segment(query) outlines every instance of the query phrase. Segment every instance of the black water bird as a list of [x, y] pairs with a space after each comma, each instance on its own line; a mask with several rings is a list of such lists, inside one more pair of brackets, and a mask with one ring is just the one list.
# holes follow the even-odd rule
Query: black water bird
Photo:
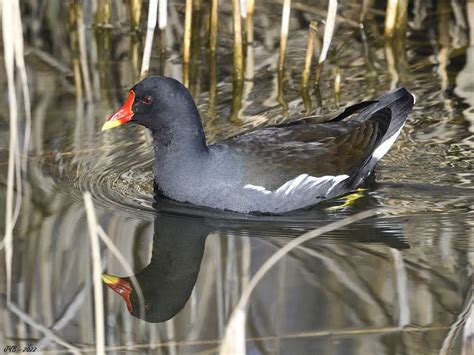
[[134, 122], [146, 127], [153, 133], [155, 159], [154, 170], [155, 182], [159, 194], [173, 200], [214, 208], [247, 213], [258, 212], [278, 214], [311, 206], [321, 201], [345, 194], [357, 187], [370, 175], [377, 163], [388, 151], [400, 133], [415, 102], [413, 95], [403, 88], [392, 91], [374, 101], [364, 102], [348, 108], [328, 122], [313, 123], [311, 119], [303, 119], [292, 123], [257, 129], [207, 146], [199, 113], [191, 95], [183, 85], [174, 79], [162, 76], [146, 78], [132, 88], [126, 102], [103, 126], [103, 130], [118, 126], [128, 122]]

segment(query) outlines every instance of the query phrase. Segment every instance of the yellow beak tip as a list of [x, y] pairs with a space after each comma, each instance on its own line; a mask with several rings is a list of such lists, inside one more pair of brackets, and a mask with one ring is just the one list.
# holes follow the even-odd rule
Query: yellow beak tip
[[111, 275], [105, 274], [102, 275], [102, 280], [105, 284], [109, 285], [118, 283], [120, 279], [119, 277]]
[[121, 125], [122, 123], [118, 120], [114, 120], [116, 121], [106, 121], [102, 127], [101, 131], [107, 130], [113, 128], [114, 128]]

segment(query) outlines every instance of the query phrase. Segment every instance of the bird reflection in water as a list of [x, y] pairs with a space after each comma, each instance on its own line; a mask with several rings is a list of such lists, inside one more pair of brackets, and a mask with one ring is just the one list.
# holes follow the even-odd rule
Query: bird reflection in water
[[205, 241], [211, 229], [203, 223], [203, 219], [188, 219], [177, 216], [160, 215], [155, 220], [153, 246], [151, 259], [149, 264], [135, 275], [137, 281], [141, 288], [144, 299], [144, 310], [143, 317], [140, 313], [140, 306], [138, 293], [134, 289], [129, 277], [120, 278], [112, 275], [104, 275], [103, 280], [109, 287], [123, 298], [130, 313], [134, 316], [153, 323], [163, 322], [173, 317], [183, 308], [190, 296], [195, 285], [204, 251]]
[[[261, 228], [278, 230], [277, 235], [285, 234], [289, 237], [296, 237], [300, 232], [288, 229], [288, 219], [301, 223], [313, 222], [306, 228], [311, 229], [334, 221], [337, 215], [326, 212], [335, 210], [321, 207], [287, 216], [244, 216], [235, 213], [202, 209], [186, 206], [180, 203], [160, 199], [155, 207], [160, 206], [154, 222], [154, 235], [150, 264], [134, 275], [142, 290], [144, 302], [141, 310], [140, 298], [133, 286], [130, 277], [120, 277], [109, 275], [103, 275], [104, 283], [123, 298], [130, 314], [151, 323], [164, 322], [172, 318], [183, 309], [191, 295], [198, 276], [205, 248], [206, 237], [212, 232], [221, 231], [224, 238], [230, 231], [245, 231], [250, 238], [266, 238], [270, 243], [272, 238], [267, 235], [262, 237]], [[394, 235], [394, 225], [388, 230], [380, 230], [372, 225], [358, 224], [352, 228], [351, 233], [341, 236], [341, 243], [371, 243], [384, 244], [397, 249], [405, 249], [410, 246]], [[358, 207], [367, 208], [367, 203], [373, 206], [375, 201], [367, 196], [359, 202]]]

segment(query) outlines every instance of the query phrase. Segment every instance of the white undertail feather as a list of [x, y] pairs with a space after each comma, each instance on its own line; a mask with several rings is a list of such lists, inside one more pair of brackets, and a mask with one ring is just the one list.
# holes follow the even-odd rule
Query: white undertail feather
[[372, 157], [376, 159], [377, 161], [381, 159], [388, 151], [394, 143], [397, 138], [402, 130], [403, 126], [398, 130], [398, 131], [387, 139], [381, 144], [376, 148], [372, 154]]

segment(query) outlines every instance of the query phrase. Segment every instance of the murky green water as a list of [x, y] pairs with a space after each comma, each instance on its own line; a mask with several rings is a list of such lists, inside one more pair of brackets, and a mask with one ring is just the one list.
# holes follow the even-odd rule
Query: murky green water
[[[167, 201], [153, 201], [151, 142], [142, 127], [130, 126], [101, 133], [101, 123], [123, 102], [128, 90], [137, 80], [142, 47], [138, 35], [131, 35], [126, 24], [95, 31], [85, 5], [86, 30], [67, 25], [68, 6], [50, 5], [36, 8], [41, 22], [25, 22], [29, 87], [32, 98], [32, 133], [23, 184], [22, 205], [14, 236], [12, 303], [67, 343], [86, 351], [95, 352], [94, 310], [90, 242], [82, 193], [92, 192], [99, 222], [137, 273], [148, 265], [146, 288], [156, 290], [151, 303], [172, 318], [164, 323], [145, 322], [130, 315], [122, 298], [104, 287], [106, 346], [116, 354], [128, 351], [177, 354], [217, 352], [229, 316], [253, 274], [281, 246], [306, 231], [371, 208], [391, 207], [389, 212], [328, 233], [297, 248], [270, 270], [251, 296], [246, 326], [247, 350], [249, 354], [460, 354], [469, 318], [473, 321], [474, 212], [474, 60], [473, 15], [464, 3], [441, 1], [434, 5], [419, 1], [409, 4], [407, 34], [387, 45], [383, 40], [384, 3], [370, 10], [365, 21], [365, 42], [358, 27], [359, 5], [341, 2], [338, 25], [323, 72], [319, 95], [310, 88], [311, 114], [325, 114], [349, 104], [375, 97], [394, 86], [405, 86], [417, 96], [416, 105], [401, 136], [377, 168], [375, 178], [352, 204], [342, 207], [344, 198], [285, 216], [247, 216], [201, 209]], [[195, 23], [202, 23], [202, 37], [194, 36], [189, 74], [190, 89], [197, 101], [209, 142], [259, 126], [298, 118], [306, 112], [299, 88], [305, 54], [308, 19], [324, 19], [324, 6], [293, 4], [282, 97], [288, 108], [287, 116], [279, 99], [277, 67], [281, 5], [271, 1], [256, 7], [253, 79], [244, 81], [241, 109], [238, 118], [230, 113], [234, 103], [232, 75], [232, 28], [230, 5], [221, 5], [219, 45], [215, 63], [207, 54], [205, 28], [207, 9], [195, 14]], [[181, 4], [171, 4], [166, 54], [160, 54], [160, 38], [155, 39], [151, 72], [184, 79], [180, 51], [183, 17]], [[3, 345], [31, 345], [48, 352], [67, 351], [64, 346], [22, 320], [3, 302], [0, 310], [4, 321], [0, 331]], [[5, 204], [9, 123], [7, 110], [0, 111], [0, 203]], [[124, 270], [104, 245], [102, 267], [109, 274], [125, 276]], [[340, 99], [332, 94], [335, 67], [342, 69]], [[7, 107], [6, 80], [0, 80], [3, 106]], [[35, 12], [25, 5], [25, 18]], [[76, 39], [84, 35], [85, 50]], [[2, 208], [0, 227], [5, 228]]]

